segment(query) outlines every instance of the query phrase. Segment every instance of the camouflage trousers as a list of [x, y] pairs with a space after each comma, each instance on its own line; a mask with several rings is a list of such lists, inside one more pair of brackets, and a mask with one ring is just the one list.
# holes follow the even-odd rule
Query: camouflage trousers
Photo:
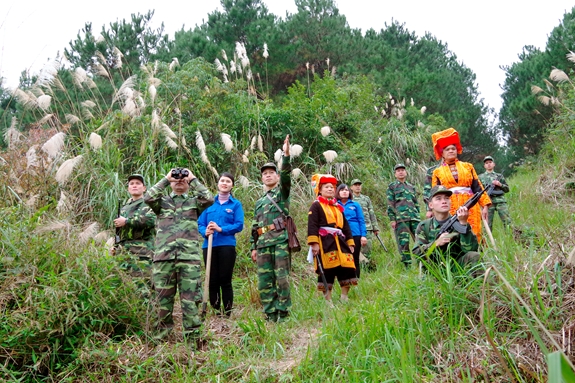
[[258, 288], [263, 307], [264, 312], [270, 316], [276, 315], [281, 312], [287, 312], [291, 306], [290, 287], [288, 278], [289, 274], [289, 267], [290, 255], [288, 249], [287, 242], [275, 245], [258, 249], [257, 259], [258, 275]]
[[202, 300], [200, 272], [201, 270], [201, 262], [199, 258], [198, 260], [174, 261], [153, 262], [153, 281], [157, 295], [158, 305], [159, 310], [158, 315], [158, 329], [172, 329], [174, 325], [173, 317], [172, 315], [176, 291], [179, 290], [182, 314], [182, 320], [184, 332], [193, 331], [202, 324], [199, 314], [198, 305]]
[[370, 255], [372, 247], [373, 239], [374, 241], [375, 237], [372, 230], [368, 230], [367, 233], [366, 237], [367, 241], [367, 245], [362, 247], [361, 251], [364, 256], [369, 259], [370, 259]]
[[406, 265], [410, 265], [412, 261], [411, 258], [410, 243], [410, 239], [415, 239], [415, 234], [419, 221], [410, 220], [412, 221], [397, 222], [396, 227], [394, 231], [396, 239], [398, 245], [398, 249], [401, 256], [401, 262]]
[[511, 219], [507, 203], [505, 202], [497, 202], [499, 203], [494, 203], [489, 207], [488, 214], [488, 221], [489, 227], [492, 231], [495, 212], [497, 211], [502, 222], [504, 227], [507, 228], [511, 225]]
[[117, 255], [120, 269], [122, 270], [131, 276], [139, 294], [145, 302], [149, 302], [153, 290], [152, 279], [152, 262], [150, 258], [136, 255], [124, 250]]

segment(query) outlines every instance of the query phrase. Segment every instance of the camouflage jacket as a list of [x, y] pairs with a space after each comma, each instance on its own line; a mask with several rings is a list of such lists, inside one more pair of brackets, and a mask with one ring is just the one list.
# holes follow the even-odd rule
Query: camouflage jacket
[[153, 257], [155, 230], [156, 216], [149, 206], [147, 206], [143, 198], [134, 201], [131, 199], [120, 209], [120, 216], [126, 218], [126, 224], [120, 228], [119, 233], [121, 241], [120, 244], [126, 250], [136, 255], [144, 257]]
[[358, 203], [359, 203], [361, 207], [364, 214], [365, 223], [367, 231], [380, 231], [377, 220], [372, 203], [369, 197], [363, 194], [357, 195], [353, 194], [353, 200]]
[[159, 261], [186, 260], [200, 260], [200, 239], [197, 220], [202, 211], [213, 203], [213, 198], [207, 188], [195, 177], [191, 182], [189, 192], [179, 196], [172, 192], [168, 195], [164, 194], [164, 190], [169, 184], [168, 179], [164, 178], [146, 192], [144, 197], [145, 201], [157, 216], [157, 230], [155, 244], [154, 262]]
[[[289, 215], [289, 210], [291, 182], [291, 165], [289, 156], [283, 156], [279, 182], [277, 186], [270, 190], [255, 202], [254, 217], [252, 224], [252, 231], [257, 228], [272, 225], [274, 219], [278, 218], [281, 214]], [[288, 240], [287, 231], [284, 229], [280, 231], [271, 230], [259, 236], [256, 244], [252, 235], [251, 239], [251, 249], [258, 249], [278, 244]], [[269, 199], [268, 194], [284, 212], [280, 212]]]
[[387, 198], [388, 204], [387, 213], [390, 221], [402, 222], [411, 221], [420, 221], [420, 211], [417, 199], [417, 194], [414, 186], [406, 182], [394, 181], [389, 186], [387, 190]]
[[494, 172], [485, 172], [478, 176], [484, 188], [492, 184], [493, 180], [497, 179], [503, 185], [500, 187], [495, 187], [490, 197], [493, 204], [498, 203], [506, 202], [504, 194], [509, 192], [509, 187], [507, 183], [502, 174]]
[[[444, 256], [450, 256], [456, 259], [471, 251], [478, 251], [478, 243], [477, 238], [468, 223], [466, 234], [455, 233], [450, 243], [441, 247], [436, 247], [429, 255], [431, 260], [438, 260], [442, 253]], [[416, 230], [414, 247], [412, 251], [415, 255], [425, 257], [431, 247], [434, 243], [444, 221], [439, 221], [433, 217], [420, 222]]]
[[426, 208], [429, 212], [429, 207], [427, 207], [429, 200], [430, 193], [432, 186], [433, 171], [440, 165], [438, 164], [428, 168], [427, 167], [425, 180], [423, 188], [423, 200], [426, 206]]

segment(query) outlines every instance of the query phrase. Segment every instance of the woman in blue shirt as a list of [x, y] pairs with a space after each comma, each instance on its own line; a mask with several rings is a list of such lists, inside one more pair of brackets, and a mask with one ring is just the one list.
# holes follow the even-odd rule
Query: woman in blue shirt
[[349, 223], [352, 233], [355, 245], [353, 254], [357, 278], [360, 278], [360, 262], [359, 262], [361, 247], [367, 245], [367, 237], [366, 239], [367, 232], [363, 212], [361, 206], [356, 202], [352, 200], [353, 198], [349, 188], [346, 184], [340, 184], [337, 188], [336, 195], [338, 202], [344, 209], [344, 215]]
[[221, 315], [222, 304], [225, 315], [229, 317], [233, 306], [233, 299], [232, 276], [236, 258], [236, 243], [235, 234], [242, 231], [244, 223], [244, 215], [242, 204], [231, 195], [231, 191], [234, 185], [234, 177], [229, 173], [224, 172], [220, 176], [218, 183], [218, 193], [214, 198], [214, 203], [199, 216], [198, 227], [200, 233], [204, 238], [203, 249], [204, 261], [207, 262], [208, 235], [213, 234], [211, 266], [209, 286], [209, 297], [211, 306]]

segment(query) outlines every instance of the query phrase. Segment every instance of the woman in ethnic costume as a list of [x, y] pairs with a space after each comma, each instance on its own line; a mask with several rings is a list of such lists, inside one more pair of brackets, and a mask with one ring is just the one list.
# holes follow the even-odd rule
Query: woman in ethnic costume
[[[455, 129], [450, 128], [432, 135], [434, 151], [437, 160], [442, 159], [441, 163], [434, 171], [432, 177], [432, 187], [438, 185], [442, 185], [452, 191], [450, 214], [454, 215], [458, 208], [462, 206], [468, 200], [477, 192], [483, 190], [483, 186], [479, 180], [476, 171], [471, 163], [463, 162], [458, 160], [457, 156], [463, 152], [458, 133]], [[468, 222], [471, 226], [473, 232], [477, 237], [479, 242], [481, 239], [481, 224], [482, 218], [487, 219], [489, 205], [491, 201], [487, 194], [484, 193], [477, 204], [470, 209]]]
[[[354, 242], [350, 226], [343, 213], [343, 207], [337, 203], [335, 196], [337, 179], [331, 175], [321, 174], [315, 174], [312, 178], [312, 184], [315, 192], [318, 196], [311, 206], [308, 215], [308, 243], [314, 256], [319, 254], [328, 286], [328, 291], [325, 295], [326, 300], [330, 300], [334, 282], [336, 277], [341, 287], [341, 301], [347, 301], [350, 287], [358, 284], [353, 256]], [[325, 291], [318, 268], [316, 256], [314, 258], [314, 264], [318, 278], [318, 291]]]

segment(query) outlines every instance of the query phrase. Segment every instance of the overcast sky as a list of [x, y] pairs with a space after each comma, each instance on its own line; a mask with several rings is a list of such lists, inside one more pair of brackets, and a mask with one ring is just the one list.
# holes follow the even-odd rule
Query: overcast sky
[[[363, 31], [372, 28], [378, 31], [393, 20], [405, 23], [407, 28], [421, 37], [427, 31], [447, 44], [450, 50], [477, 75], [477, 81], [481, 96], [497, 112], [501, 105], [500, 93], [505, 76], [500, 67], [517, 61], [517, 56], [526, 44], [544, 48], [549, 33], [558, 25], [564, 14], [575, 5], [575, 1], [555, 0], [544, 2], [529, 0], [485, 0], [481, 1], [449, 0], [418, 0], [404, 1], [364, 0], [340, 0], [335, 3], [352, 28], [359, 28]], [[99, 32], [102, 25], [120, 19], [129, 19], [132, 13], [145, 13], [149, 10], [156, 10], [153, 20], [155, 28], [164, 22], [166, 31], [171, 36], [185, 24], [186, 29], [202, 23], [209, 13], [221, 7], [219, 0], [158, 1], [142, 0], [137, 1], [105, 0], [84, 2], [33, 0], [3, 0], [0, 12], [0, 76], [5, 77], [7, 86], [16, 86], [21, 70], [30, 69], [33, 73], [41, 69], [48, 58], [53, 58], [72, 40], [87, 21], [91, 21], [95, 32]], [[293, 0], [263, 0], [272, 14], [285, 18], [286, 12], [293, 13], [297, 10]]]

